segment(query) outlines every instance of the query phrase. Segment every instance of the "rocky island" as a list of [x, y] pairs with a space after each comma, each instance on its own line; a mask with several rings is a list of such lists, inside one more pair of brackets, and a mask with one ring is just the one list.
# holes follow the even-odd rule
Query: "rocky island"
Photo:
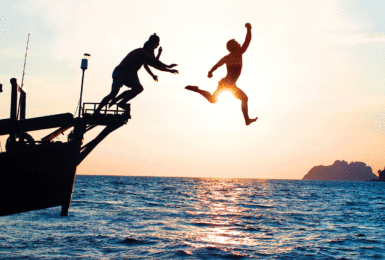
[[381, 171], [381, 170], [378, 171], [379, 175], [380, 176], [376, 179], [372, 179], [371, 181], [376, 181], [385, 182], [385, 169]]
[[327, 166], [322, 165], [313, 167], [301, 180], [327, 180], [350, 181], [362, 181], [379, 180], [378, 176], [373, 173], [372, 168], [368, 166], [362, 162], [353, 162], [349, 163], [343, 160], [336, 160], [333, 165]]

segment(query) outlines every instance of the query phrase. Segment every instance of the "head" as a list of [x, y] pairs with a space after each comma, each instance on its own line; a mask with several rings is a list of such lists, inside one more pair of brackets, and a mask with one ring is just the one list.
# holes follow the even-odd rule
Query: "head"
[[143, 48], [152, 53], [154, 52], [154, 48], [153, 45], [154, 47], [153, 43], [152, 43], [148, 41], [144, 44]]
[[153, 49], [156, 49], [159, 45], [160, 40], [159, 36], [155, 35], [157, 34], [155, 32], [154, 34], [150, 36], [148, 42], [152, 45]]
[[229, 52], [231, 53], [240, 49], [241, 47], [239, 43], [234, 39], [232, 39], [228, 41], [226, 46]]

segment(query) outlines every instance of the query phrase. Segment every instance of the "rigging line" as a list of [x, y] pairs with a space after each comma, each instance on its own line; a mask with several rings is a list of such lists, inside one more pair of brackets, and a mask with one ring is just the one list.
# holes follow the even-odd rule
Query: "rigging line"
[[25, 72], [26, 62], [27, 57], [27, 53], [28, 49], [29, 41], [30, 34], [28, 34], [28, 37], [26, 49], [25, 58], [23, 72], [21, 84], [20, 88], [22, 89], [24, 84], [23, 84]]
[[[20, 89], [22, 89], [24, 85], [24, 79], [26, 64], [27, 54], [28, 50], [29, 40], [30, 34], [28, 34], [27, 44], [26, 48], [25, 57], [23, 70], [22, 79], [20, 87]], [[19, 116], [20, 108], [20, 98], [19, 101], [17, 114], [17, 118]]]

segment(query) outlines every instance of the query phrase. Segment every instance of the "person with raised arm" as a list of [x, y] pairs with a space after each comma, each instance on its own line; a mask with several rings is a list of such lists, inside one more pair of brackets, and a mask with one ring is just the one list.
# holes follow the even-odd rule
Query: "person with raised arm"
[[[93, 114], [100, 114], [101, 109], [111, 101], [110, 106], [120, 100], [121, 100], [117, 105], [123, 109], [127, 109], [127, 102], [135, 97], [143, 91], [143, 87], [140, 83], [138, 76], [138, 71], [143, 65], [149, 74], [157, 81], [158, 77], [152, 74], [152, 73], [148, 66], [151, 66], [159, 70], [169, 72], [174, 74], [178, 74], [178, 70], [173, 69], [177, 64], [166, 65], [158, 60], [161, 52], [158, 54], [157, 59], [154, 55], [154, 50], [159, 46], [160, 38], [155, 34], [150, 36], [149, 40], [145, 43], [143, 48], [139, 48], [132, 51], [128, 54], [114, 70], [112, 75], [113, 81], [111, 91], [107, 96], [103, 98], [101, 102]], [[132, 88], [124, 92], [116, 98], [116, 96], [123, 85]]]
[[245, 122], [247, 126], [254, 122], [259, 118], [257, 117], [251, 119], [248, 114], [248, 97], [241, 89], [236, 86], [236, 83], [241, 73], [242, 67], [242, 56], [245, 52], [250, 44], [251, 38], [251, 24], [246, 22], [245, 27], [247, 28], [247, 32], [245, 40], [242, 46], [237, 42], [233, 39], [228, 41], [226, 47], [230, 53], [219, 60], [219, 62], [213, 66], [211, 70], [208, 73], [208, 77], [211, 78], [214, 71], [226, 63], [227, 73], [226, 77], [220, 80], [218, 84], [218, 88], [214, 92], [213, 94], [205, 90], [199, 89], [198, 86], [186, 86], [185, 89], [201, 94], [204, 97], [211, 103], [216, 103], [218, 96], [222, 91], [226, 90], [230, 90], [234, 95], [237, 99], [241, 100], [241, 107]]

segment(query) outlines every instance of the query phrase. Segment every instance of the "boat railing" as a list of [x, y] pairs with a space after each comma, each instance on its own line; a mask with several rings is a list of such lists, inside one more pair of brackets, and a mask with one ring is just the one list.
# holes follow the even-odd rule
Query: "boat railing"
[[[115, 105], [112, 106], [112, 108], [108, 108], [108, 106], [105, 106], [100, 112], [101, 115], [124, 115], [122, 114], [126, 111], [125, 110], [121, 108], [115, 104]], [[82, 114], [83, 116], [87, 114], [94, 114], [94, 113], [96, 109], [99, 105], [101, 103], [83, 103], [82, 112]]]

